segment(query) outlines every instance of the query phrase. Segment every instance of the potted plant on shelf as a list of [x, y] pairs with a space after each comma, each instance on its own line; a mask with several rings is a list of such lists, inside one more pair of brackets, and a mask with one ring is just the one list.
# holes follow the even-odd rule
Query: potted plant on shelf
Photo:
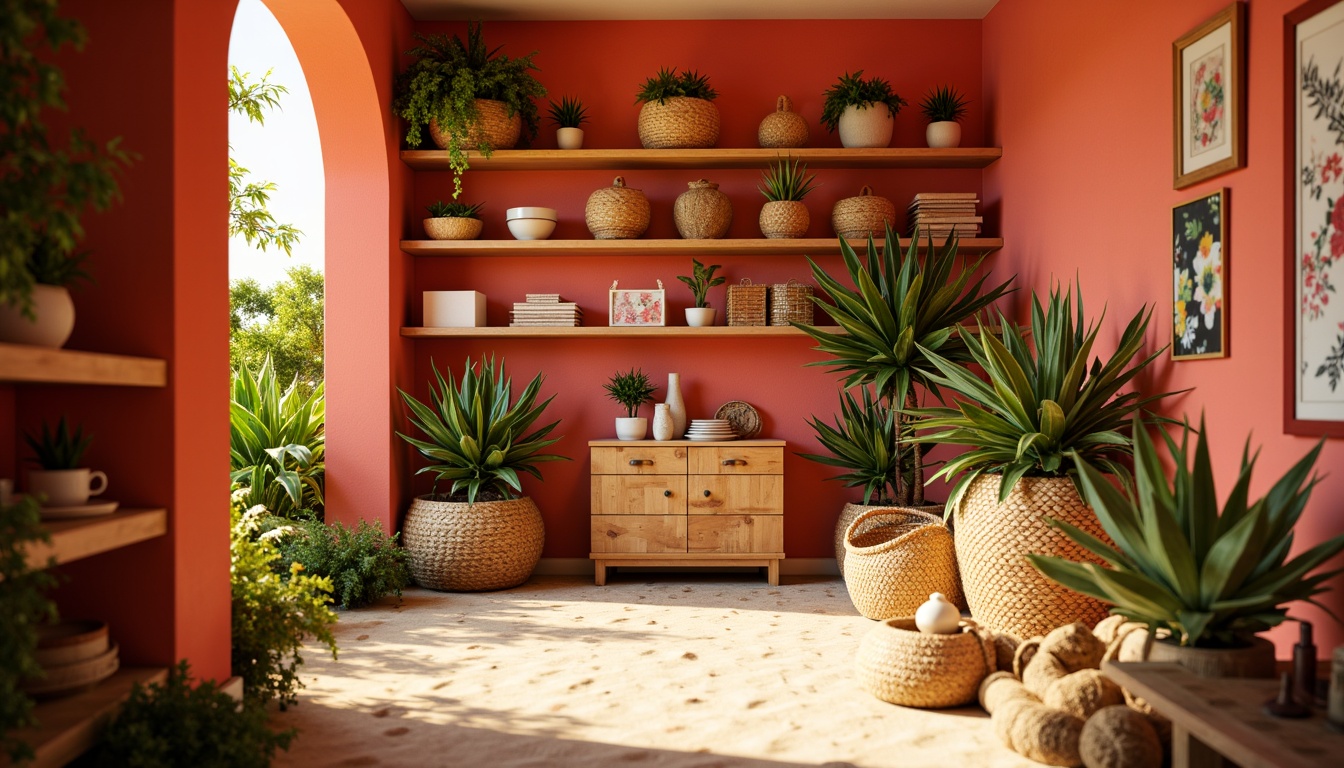
[[679, 75], [672, 69], [662, 68], [655, 76], [648, 78], [637, 95], [636, 103], [643, 103], [638, 119], [638, 131], [643, 148], [703, 148], [716, 146], [720, 131], [720, 115], [712, 101], [718, 94], [709, 84], [709, 77], [686, 69]]
[[863, 71], [859, 70], [852, 74], [844, 73], [835, 85], [824, 92], [825, 99], [821, 121], [832, 134], [839, 128], [842, 146], [847, 148], [860, 147], [889, 147], [894, 128], [894, 118], [907, 102], [892, 91], [889, 81], [878, 77], [862, 79]]
[[82, 427], [76, 427], [72, 433], [68, 428], [66, 420], [62, 415], [54, 432], [44, 422], [40, 438], [25, 431], [24, 438], [34, 455], [33, 461], [42, 469], [30, 470], [28, 474], [28, 489], [43, 507], [75, 507], [87, 504], [90, 496], [102, 493], [108, 487], [105, 473], [80, 466], [93, 437], [84, 435]]
[[957, 554], [972, 615], [993, 629], [1028, 639], [1077, 620], [1091, 626], [1107, 614], [1102, 602], [1073, 592], [1042, 576], [1022, 556], [1034, 553], [1100, 563], [1098, 558], [1041, 519], [1045, 514], [1102, 540], [1106, 534], [1071, 480], [1079, 457], [1123, 478], [1127, 473], [1122, 462], [1132, 453], [1129, 419], [1142, 409], [1172, 392], [1149, 396], [1120, 390], [1166, 349], [1139, 359], [1152, 308], [1141, 308], [1127, 324], [1110, 359], [1092, 358], [1100, 322], [1084, 330], [1081, 288], [1074, 320], [1072, 289], [1062, 295], [1056, 286], [1045, 308], [1033, 293], [1030, 327], [1023, 328], [999, 313], [1002, 341], [984, 322], [977, 334], [959, 329], [962, 346], [989, 377], [988, 385], [962, 365], [930, 349], [920, 349], [938, 370], [926, 378], [964, 398], [951, 407], [911, 409], [921, 441], [970, 446], [970, 450], [948, 461], [934, 477], [957, 478], [946, 508], [955, 520]]
[[967, 102], [964, 96], [953, 87], [944, 85], [937, 87], [925, 96], [920, 105], [921, 110], [929, 122], [926, 131], [926, 142], [930, 148], [954, 148], [959, 146], [961, 138], [961, 127], [958, 121], [965, 115]]
[[557, 144], [560, 149], [573, 150], [582, 148], [585, 133], [581, 127], [582, 123], [587, 122], [586, 107], [576, 98], [572, 99], [568, 96], [563, 96], [560, 102], [550, 101], [549, 118], [557, 127]]
[[418, 58], [396, 79], [393, 111], [409, 123], [405, 139], [410, 147], [420, 147], [425, 129], [438, 147], [447, 150], [454, 175], [454, 200], [461, 194], [460, 175], [469, 167], [466, 152], [474, 148], [488, 158], [495, 149], [511, 149], [522, 137], [525, 142], [536, 136], [539, 118], [534, 98], [545, 96], [547, 91], [530, 72], [539, 69], [532, 63], [537, 51], [516, 59], [485, 48], [481, 23], [469, 24], [466, 44], [458, 37], [414, 35], [424, 44], [406, 52]]
[[483, 228], [483, 223], [478, 215], [484, 203], [469, 204], [463, 203], [437, 201], [426, 207], [430, 217], [423, 220], [423, 227], [428, 237], [435, 240], [468, 240], [478, 238]]
[[[474, 363], [468, 357], [460, 385], [434, 367], [437, 388], [431, 383], [431, 405], [424, 404], [400, 389], [399, 393], [412, 414], [407, 419], [429, 439], [421, 440], [397, 433], [431, 462], [416, 473], [435, 473], [435, 492], [415, 498], [403, 522], [402, 541], [409, 554], [412, 578], [418, 585], [442, 591], [477, 591], [509, 588], [525, 582], [539, 561], [544, 541], [544, 524], [535, 502], [522, 494], [521, 472], [542, 479], [536, 464], [568, 458], [543, 452], [560, 438], [547, 439], [559, 421], [534, 429], [533, 425], [555, 396], [536, 404], [543, 376], [537, 374], [514, 402], [503, 360]], [[438, 482], [452, 481], [447, 493], [439, 493]]]
[[1252, 502], [1248, 496], [1255, 460], [1246, 444], [1236, 484], [1220, 512], [1210, 457], [1210, 437], [1202, 419], [1193, 455], [1188, 450], [1189, 426], [1185, 424], [1179, 446], [1169, 434], [1161, 433], [1176, 468], [1171, 481], [1154, 443], [1137, 418], [1130, 427], [1134, 437], [1134, 484], [1127, 483], [1121, 493], [1109, 478], [1080, 455], [1072, 455], [1083, 499], [1091, 506], [1111, 542], [1104, 541], [1060, 520], [1049, 521], [1107, 567], [1054, 556], [1027, 556], [1042, 574], [1067, 588], [1114, 605], [1110, 611], [1147, 627], [1121, 643], [1120, 660], [1176, 661], [1207, 676], [1272, 677], [1276, 674], [1274, 646], [1256, 634], [1283, 622], [1287, 604], [1326, 592], [1322, 584], [1339, 571], [1310, 574], [1344, 549], [1344, 535], [1336, 536], [1288, 560], [1295, 525], [1319, 477], [1307, 478], [1322, 449], [1324, 439], [1276, 482], [1265, 496]]
[[677, 276], [677, 279], [687, 285], [693, 294], [694, 306], [686, 308], [685, 313], [688, 327], [705, 327], [714, 325], [716, 310], [708, 305], [707, 296], [708, 289], [722, 284], [726, 281], [723, 276], [715, 277], [715, 272], [722, 266], [717, 264], [706, 267], [694, 258], [692, 276]]
[[61, 348], [73, 332], [75, 321], [75, 309], [69, 288], [79, 280], [91, 280], [82, 265], [89, 254], [63, 251], [53, 240], [45, 236], [40, 238], [26, 260], [26, 269], [33, 282], [28, 299], [27, 311], [18, 303], [0, 305], [0, 341], [54, 348]]
[[626, 408], [627, 416], [615, 419], [616, 435], [619, 440], [643, 440], [647, 430], [647, 418], [637, 416], [638, 408], [645, 403], [652, 402], [656, 388], [642, 370], [632, 369], [627, 373], [616, 372], [604, 386], [610, 398]]
[[810, 224], [810, 217], [807, 207], [802, 201], [814, 188], [815, 175], [807, 176], [807, 165], [800, 165], [798, 159], [791, 162], [786, 158], [780, 158], [763, 172], [763, 185], [758, 185], [758, 190], [768, 199], [760, 213], [758, 221], [762, 234], [769, 239], [801, 238], [806, 234]]

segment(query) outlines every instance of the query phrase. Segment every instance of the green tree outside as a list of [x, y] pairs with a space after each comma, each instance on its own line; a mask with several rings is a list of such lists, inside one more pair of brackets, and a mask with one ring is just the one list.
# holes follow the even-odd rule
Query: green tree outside
[[254, 371], [260, 370], [268, 353], [279, 379], [284, 384], [297, 377], [300, 391], [307, 397], [324, 378], [324, 275], [309, 266], [296, 266], [287, 270], [287, 279], [265, 289], [255, 279], [247, 278], [233, 281], [230, 287], [230, 363], [234, 369], [244, 362]]

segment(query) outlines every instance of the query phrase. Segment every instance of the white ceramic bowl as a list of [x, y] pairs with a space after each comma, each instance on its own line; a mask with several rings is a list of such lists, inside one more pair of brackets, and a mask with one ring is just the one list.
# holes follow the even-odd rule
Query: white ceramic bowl
[[548, 238], [557, 226], [554, 219], [532, 218], [514, 218], [507, 221], [507, 225], [510, 231], [517, 240], [543, 240]]
[[518, 219], [541, 219], [548, 220], [553, 222], [557, 220], [557, 215], [555, 209], [540, 207], [515, 207], [506, 210], [506, 221]]

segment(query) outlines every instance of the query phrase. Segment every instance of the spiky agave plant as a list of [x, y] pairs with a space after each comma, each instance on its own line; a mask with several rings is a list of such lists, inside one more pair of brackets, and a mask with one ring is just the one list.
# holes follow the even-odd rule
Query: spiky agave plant
[[930, 122], [957, 121], [965, 114], [968, 100], [952, 86], [944, 85], [937, 87], [924, 96], [920, 104], [921, 111]]
[[440, 200], [428, 205], [426, 209], [432, 218], [466, 218], [479, 219], [484, 202], [469, 204], [462, 202], [452, 202], [446, 203]]
[[697, 71], [683, 70], [679, 76], [673, 68], [660, 68], [657, 74], [647, 79], [637, 94], [636, 103], [647, 102], [656, 102], [664, 105], [667, 99], [677, 97], [697, 98], [707, 100], [714, 100], [717, 96], [716, 90], [710, 87], [708, 75], [700, 75]]
[[786, 158], [779, 158], [776, 162], [771, 164], [762, 176], [762, 184], [757, 188], [770, 202], [788, 201], [802, 201], [814, 188], [815, 174], [808, 177], [806, 164], [802, 164], [797, 160], [790, 161]]
[[[863, 487], [865, 504], [891, 505], [895, 503], [897, 492], [903, 485], [899, 476], [903, 470], [908, 472], [913, 468], [908, 454], [919, 447], [896, 438], [898, 420], [897, 413], [873, 396], [871, 389], [865, 385], [862, 389], [862, 403], [856, 400], [850, 389], [840, 393], [841, 412], [835, 417], [833, 426], [814, 416], [809, 423], [829, 455], [804, 453], [799, 455], [804, 458], [848, 471], [828, 479], [844, 481], [845, 487]], [[907, 455], [898, 458], [898, 451]]]
[[245, 363], [232, 372], [230, 412], [230, 434], [231, 482], [247, 489], [246, 506], [262, 505], [273, 514], [286, 517], [321, 515], [324, 504], [325, 405], [323, 384], [319, 383], [311, 395], [304, 397], [298, 386], [298, 375], [283, 392], [269, 355], [255, 376]]
[[1084, 500], [1091, 505], [1114, 547], [1063, 522], [1049, 521], [1076, 542], [1105, 561], [1108, 567], [1034, 555], [1028, 559], [1046, 576], [1068, 588], [1113, 604], [1112, 612], [1148, 625], [1151, 633], [1165, 627], [1183, 646], [1236, 646], [1247, 636], [1277, 625], [1286, 618], [1286, 604], [1298, 600], [1311, 601], [1340, 570], [1309, 574], [1344, 549], [1344, 533], [1319, 544], [1289, 560], [1294, 527], [1320, 477], [1310, 474], [1324, 443], [1324, 439], [1277, 481], [1264, 497], [1250, 502], [1249, 487], [1258, 452], [1251, 456], [1249, 438], [1242, 456], [1238, 479], [1220, 512], [1215, 489], [1207, 428], [1202, 419], [1191, 467], [1186, 424], [1179, 446], [1165, 431], [1161, 432], [1176, 469], [1171, 485], [1154, 443], [1137, 419], [1133, 422], [1135, 481], [1120, 492], [1080, 454], [1073, 455]]
[[550, 101], [548, 114], [550, 121], [559, 127], [567, 127], [578, 128], [582, 123], [587, 122], [586, 108], [580, 100], [566, 95], [562, 97], [561, 102]]

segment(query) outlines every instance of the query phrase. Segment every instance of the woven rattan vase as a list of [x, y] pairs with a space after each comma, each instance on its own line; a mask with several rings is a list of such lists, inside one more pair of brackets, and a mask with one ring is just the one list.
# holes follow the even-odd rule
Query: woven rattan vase
[[802, 201], [770, 201], [765, 203], [760, 213], [758, 223], [764, 237], [772, 239], [785, 239], [800, 238], [806, 235], [810, 222], [809, 211]]
[[971, 622], [963, 621], [961, 633], [944, 635], [919, 633], [913, 618], [888, 619], [872, 629], [862, 640], [855, 659], [856, 676], [863, 689], [879, 699], [897, 705], [922, 708], [943, 708], [959, 706], [975, 700], [982, 680], [995, 669], [995, 652], [991, 634]]
[[983, 474], [970, 484], [954, 517], [956, 553], [971, 615], [984, 626], [1025, 639], [1044, 634], [1057, 627], [1077, 621], [1091, 627], [1107, 616], [1106, 606], [1095, 599], [1078, 594], [1046, 578], [1027, 561], [1025, 554], [1055, 555], [1071, 561], [1103, 563], [1044, 520], [1047, 516], [1074, 526], [1106, 542], [1110, 542], [1092, 510], [1082, 501], [1069, 478], [1021, 478], [1004, 504], [997, 503], [1001, 476]]
[[895, 507], [876, 507], [860, 514], [847, 529], [845, 539], [844, 579], [852, 602], [863, 616], [877, 620], [914, 615], [917, 608], [935, 592], [941, 592], [954, 605], [962, 601], [953, 537], [940, 518], [910, 509]]
[[674, 221], [679, 234], [684, 239], [718, 239], [726, 236], [732, 221], [732, 205], [728, 196], [719, 190], [719, 185], [705, 179], [688, 182], [689, 189], [678, 196], [674, 204]]
[[648, 227], [651, 215], [651, 209], [647, 198], [641, 190], [626, 187], [624, 177], [617, 176], [610, 187], [599, 189], [592, 193], [586, 202], [585, 219], [588, 229], [596, 239], [632, 239], [640, 237]]
[[642, 146], [647, 149], [678, 148], [706, 148], [716, 146], [720, 131], [720, 118], [718, 108], [709, 100], [687, 97], [670, 97], [660, 104], [656, 101], [646, 102], [640, 110], [637, 127]]
[[[483, 144], [487, 144], [493, 149], [511, 149], [519, 142], [522, 128], [522, 118], [520, 113], [515, 112], [512, 118], [508, 116], [507, 106], [504, 102], [490, 99], [476, 99], [474, 104], [480, 116], [463, 145], [465, 149], [475, 149]], [[448, 133], [440, 129], [436, 120], [431, 120], [429, 126], [430, 137], [440, 149], [448, 149]]]
[[483, 591], [509, 588], [525, 582], [539, 561], [544, 541], [544, 526], [539, 510], [530, 498], [475, 503], [431, 501], [426, 495], [414, 500], [403, 522], [402, 535], [404, 546], [409, 555], [412, 578], [417, 585], [439, 591]]
[[835, 205], [832, 212], [832, 224], [836, 234], [840, 237], [850, 239], [873, 237], [879, 239], [885, 236], [885, 229], [888, 224], [894, 224], [895, 214], [894, 204], [887, 198], [873, 195], [870, 186], [864, 185], [858, 196], [841, 199]]

